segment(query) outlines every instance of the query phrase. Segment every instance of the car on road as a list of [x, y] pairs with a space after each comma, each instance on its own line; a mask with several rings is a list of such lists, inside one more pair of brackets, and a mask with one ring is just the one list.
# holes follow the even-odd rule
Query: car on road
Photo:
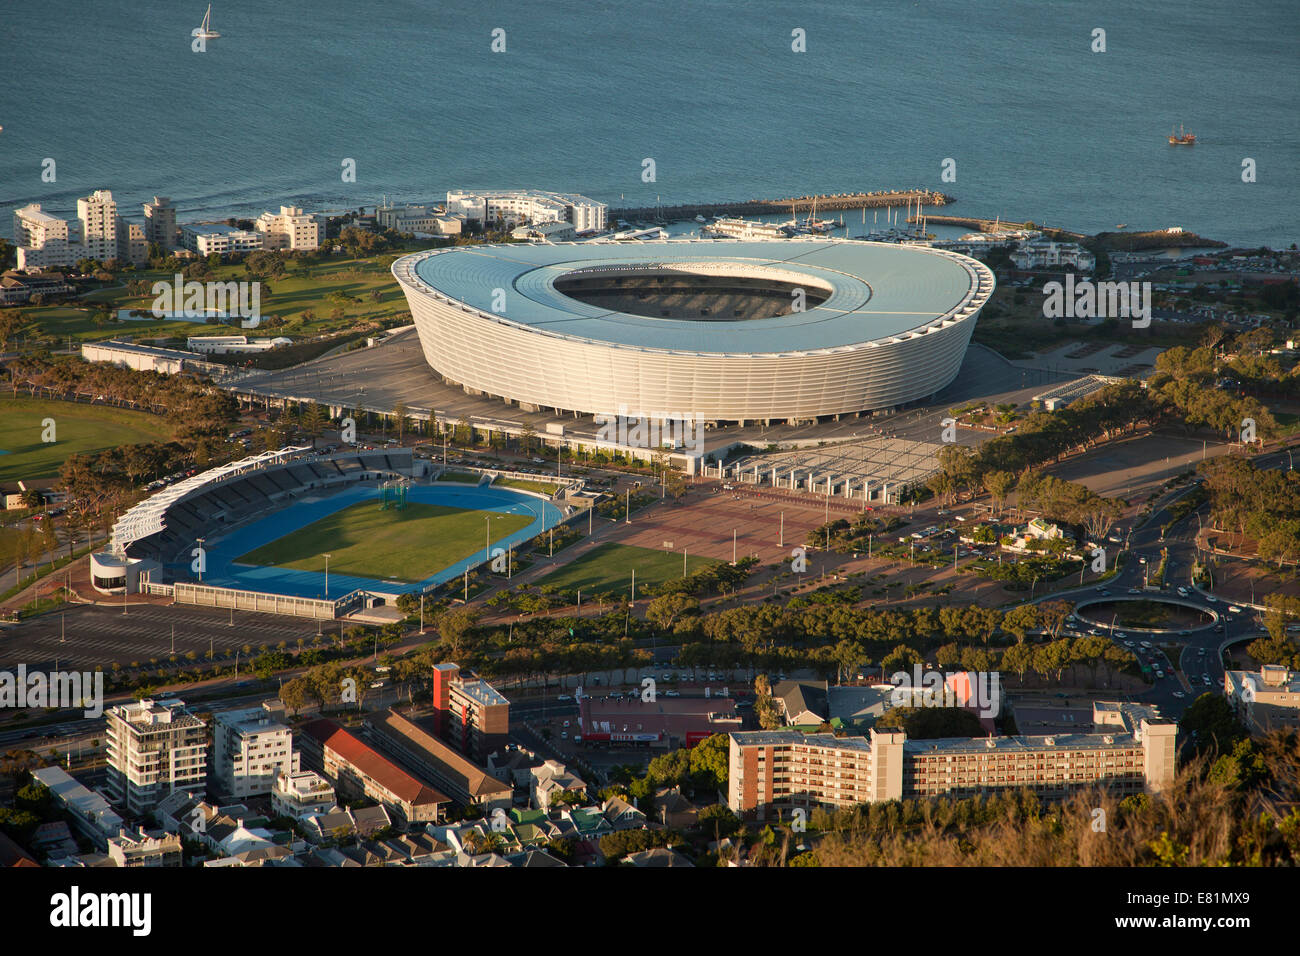
[[1229, 612], [1235, 614], [1241, 613], [1243, 609], [1239, 606], [1235, 605], [1231, 605], [1227, 608]]
[[1217, 604], [1218, 600], [1215, 596], [1211, 595], [1206, 595], [1206, 601], [1211, 604]]
[[556, 698], [558, 702], [571, 702], [573, 699], [573, 697], [569, 695], [560, 695]]
[[665, 691], [664, 696], [674, 698], [681, 696], [679, 692], [674, 690]]
[[1203, 675], [1203, 683], [1208, 686], [1212, 684], [1212, 678], [1208, 675]]
[[1180, 699], [1185, 698], [1186, 694], [1182, 691], [1173, 691], [1173, 696]]
[[1128, 589], [1128, 594], [1133, 595], [1141, 594], [1141, 590], [1135, 587]]
[[1184, 630], [1178, 633], [1178, 637], [1189, 637], [1191, 632]]
[[1163, 670], [1156, 670], [1156, 675], [1157, 679], [1163, 679], [1165, 675], [1164, 674]]

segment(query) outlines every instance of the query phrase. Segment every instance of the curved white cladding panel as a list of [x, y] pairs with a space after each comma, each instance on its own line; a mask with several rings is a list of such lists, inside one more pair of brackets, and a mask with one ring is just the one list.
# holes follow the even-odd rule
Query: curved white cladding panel
[[[580, 243], [534, 246], [461, 247], [403, 257], [392, 268], [407, 297], [427, 362], [445, 378], [484, 393], [538, 406], [601, 414], [699, 416], [717, 420], [807, 418], [893, 406], [926, 397], [949, 383], [958, 373], [980, 309], [993, 291], [993, 274], [977, 260], [937, 250], [848, 241], [687, 242], [671, 241], [627, 245]], [[807, 276], [809, 285], [832, 290], [826, 302], [799, 314], [733, 322], [661, 320], [600, 309], [557, 292], [553, 281], [569, 273], [651, 267], [679, 272], [723, 269], [732, 274], [772, 275], [774, 269]], [[494, 293], [506, 301], [504, 313], [486, 311]]]

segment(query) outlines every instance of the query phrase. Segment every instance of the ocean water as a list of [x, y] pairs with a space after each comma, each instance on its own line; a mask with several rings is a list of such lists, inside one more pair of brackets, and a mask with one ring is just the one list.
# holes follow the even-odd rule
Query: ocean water
[[[929, 186], [956, 196], [951, 214], [1024, 218], [1081, 230], [1178, 226], [1237, 245], [1300, 242], [1300, 21], [1295, 0], [1043, 2], [1039, 0], [834, 0], [800, 5], [761, 0], [542, 0], [525, 4], [492, 0], [215, 0], [212, 25], [223, 35], [196, 54], [189, 44], [207, 3], [191, 0], [55, 0], [40, 4], [7, 3], [0, 22], [0, 234], [9, 235], [11, 208], [33, 201], [71, 218], [78, 195], [109, 187], [128, 218], [154, 193], [172, 196], [183, 221], [253, 214], [288, 202], [319, 210], [434, 198], [461, 186], [522, 186], [579, 191], [618, 206]], [[1180, 122], [1199, 136], [1195, 147], [1170, 147], [1165, 137]], [[1095, 28], [1105, 29], [1107, 53], [1090, 52]], [[56, 160], [56, 182], [41, 181], [42, 159]], [[340, 179], [345, 157], [356, 161], [356, 183]], [[956, 182], [940, 180], [944, 159], [956, 160]], [[1240, 178], [1245, 157], [1256, 162], [1257, 182]], [[492, 53], [493, 30], [504, 30], [506, 53]], [[790, 49], [796, 28], [806, 35], [806, 53]], [[646, 157], [655, 161], [656, 182], [641, 178]]]

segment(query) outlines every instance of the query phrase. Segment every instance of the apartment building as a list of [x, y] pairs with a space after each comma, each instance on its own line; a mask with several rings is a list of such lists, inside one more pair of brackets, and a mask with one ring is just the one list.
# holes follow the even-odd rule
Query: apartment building
[[263, 233], [256, 230], [243, 230], [220, 224], [186, 224], [181, 226], [181, 240], [183, 246], [201, 256], [206, 256], [215, 253], [222, 255], [245, 253], [262, 249], [265, 237]]
[[244, 798], [271, 794], [279, 774], [293, 774], [300, 770], [300, 756], [293, 750], [293, 732], [274, 712], [263, 707], [251, 707], [214, 714], [213, 733], [213, 764], [214, 788], [224, 797], [240, 801]]
[[79, 256], [70, 233], [68, 221], [51, 215], [43, 211], [40, 203], [33, 203], [15, 210], [13, 217], [13, 235], [17, 250], [17, 270], [32, 270], [73, 264]]
[[463, 215], [467, 219], [476, 219], [492, 229], [512, 229], [520, 225], [566, 221], [572, 224], [575, 232], [606, 229], [607, 205], [577, 194], [559, 193], [534, 190], [452, 190], [447, 193], [446, 213]]
[[1054, 241], [1039, 237], [1024, 242], [1009, 256], [1016, 268], [1028, 270], [1058, 267], [1068, 267], [1084, 271], [1091, 271], [1095, 266], [1095, 257], [1093, 253], [1076, 243]]
[[1290, 671], [1281, 665], [1263, 665], [1259, 671], [1230, 670], [1225, 673], [1224, 693], [1237, 716], [1252, 734], [1263, 734], [1275, 729], [1300, 727], [1300, 673]]
[[207, 724], [192, 714], [180, 699], [157, 701], [146, 698], [140, 701], [111, 708], [106, 712], [108, 769], [105, 789], [111, 802], [135, 814], [148, 812], [169, 793], [179, 790], [200, 794], [205, 790], [207, 773]]
[[484, 680], [462, 676], [458, 664], [448, 662], [435, 665], [432, 691], [435, 726], [440, 737], [474, 760], [486, 763], [488, 755], [502, 748], [508, 739], [509, 725], [509, 701]]
[[118, 250], [117, 229], [117, 205], [110, 190], [96, 190], [89, 196], [77, 200], [77, 214], [81, 224], [81, 243], [85, 248], [84, 257], [104, 261], [116, 258]]
[[310, 770], [296, 770], [291, 772], [280, 772], [276, 774], [271, 794], [273, 812], [278, 816], [284, 816], [299, 820], [308, 816], [332, 812], [336, 805], [335, 788], [322, 775]]
[[148, 262], [148, 242], [144, 229], [140, 224], [131, 222], [119, 216], [116, 220], [116, 257], [119, 262], [140, 265]]
[[145, 236], [148, 243], [157, 243], [164, 253], [176, 245], [178, 240], [176, 210], [168, 197], [154, 196], [151, 201], [142, 205], [145, 218]]
[[278, 213], [265, 212], [256, 220], [255, 229], [264, 235], [262, 249], [316, 250], [319, 246], [320, 234], [319, 223], [314, 215], [305, 215], [301, 207], [281, 206]]
[[353, 734], [331, 721], [320, 719], [303, 726], [305, 753], [318, 758], [322, 774], [334, 782], [339, 795], [350, 798], [365, 797], [383, 804], [406, 826], [438, 821], [444, 818], [450, 799], [401, 767]]
[[1062, 798], [1079, 789], [1103, 785], [1120, 793], [1158, 792], [1172, 783], [1176, 767], [1176, 724], [1155, 718], [1152, 708], [1125, 704], [1098, 704], [1103, 710], [1093, 712], [1097, 733], [1030, 737], [958, 738], [910, 741], [902, 731], [870, 731], [870, 737], [805, 734], [792, 730], [731, 733], [728, 804], [735, 813], [762, 820], [795, 809], [840, 808], [883, 800], [945, 796], [963, 797], [1005, 789], [1030, 789], [1047, 798]]

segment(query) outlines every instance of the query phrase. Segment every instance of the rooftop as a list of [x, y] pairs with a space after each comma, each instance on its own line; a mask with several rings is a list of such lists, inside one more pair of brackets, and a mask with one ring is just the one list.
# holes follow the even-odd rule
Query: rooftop
[[[571, 243], [487, 245], [428, 251], [398, 260], [393, 271], [408, 281], [412, 273], [429, 289], [483, 313], [494, 320], [586, 341], [671, 351], [718, 353], [786, 353], [883, 345], [895, 338], [920, 335], [972, 316], [986, 296], [975, 288], [988, 271], [973, 260], [942, 250], [849, 240], [763, 241], [677, 239], [625, 245], [614, 243]], [[582, 302], [555, 289], [556, 280], [574, 272], [639, 270], [767, 278], [793, 284], [811, 284], [830, 293], [825, 301], [802, 312], [725, 324], [633, 315]], [[509, 289], [503, 314], [492, 311], [494, 289]]]

